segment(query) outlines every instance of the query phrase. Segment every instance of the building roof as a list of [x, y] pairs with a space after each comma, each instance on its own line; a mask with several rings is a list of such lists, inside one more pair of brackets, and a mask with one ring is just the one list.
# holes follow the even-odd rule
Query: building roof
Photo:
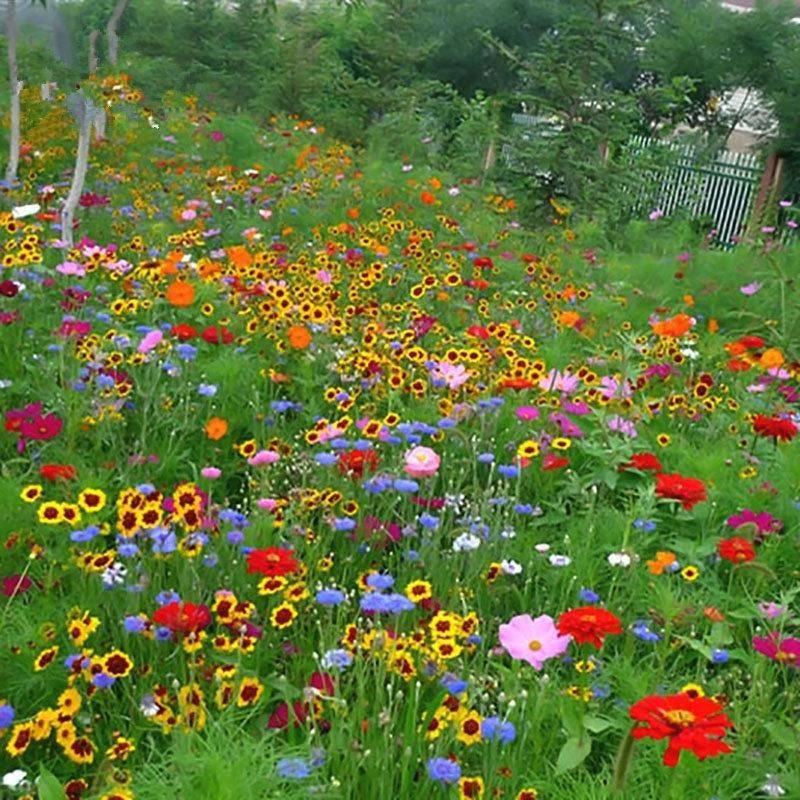
[[[732, 11], [745, 12], [753, 10], [755, 8], [757, 0], [723, 0], [721, 4], [725, 7]], [[794, 0], [794, 5], [800, 13], [800, 0]]]

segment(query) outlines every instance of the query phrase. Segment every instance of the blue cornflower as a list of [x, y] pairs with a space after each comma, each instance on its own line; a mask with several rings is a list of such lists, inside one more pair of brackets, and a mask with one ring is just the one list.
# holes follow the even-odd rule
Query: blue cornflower
[[393, 483], [394, 489], [400, 492], [407, 493], [414, 493], [418, 491], [420, 487], [416, 481], [408, 479], [395, 479]]
[[317, 592], [315, 600], [321, 605], [326, 606], [335, 606], [340, 604], [345, 601], [345, 596], [343, 592], [337, 589], [322, 589]]
[[451, 673], [447, 673], [441, 680], [440, 683], [450, 694], [455, 695], [460, 694], [466, 690], [468, 686], [468, 682]]
[[516, 730], [514, 725], [507, 721], [502, 721], [498, 716], [491, 716], [484, 719], [481, 724], [481, 732], [483, 737], [488, 740], [498, 740], [503, 743], [508, 743], [513, 742], [516, 737]]
[[197, 348], [187, 343], [181, 343], [175, 349], [177, 354], [183, 361], [191, 361], [195, 359], [198, 351]]
[[337, 518], [333, 520], [332, 527], [337, 531], [351, 531], [356, 528], [357, 524], [355, 520], [348, 518]]
[[514, 478], [518, 477], [520, 472], [518, 467], [515, 465], [504, 465], [506, 464], [498, 466], [498, 473], [504, 477], [509, 478]]
[[127, 632], [137, 634], [143, 632], [146, 626], [146, 622], [140, 616], [126, 616], [122, 625]]
[[325, 453], [319, 453], [315, 455], [315, 461], [319, 464], [325, 466], [329, 466], [337, 463], [337, 456], [333, 453], [323, 452]]
[[15, 711], [14, 707], [4, 702], [0, 703], [0, 729], [9, 728], [15, 719]]
[[445, 758], [436, 757], [429, 760], [427, 764], [428, 775], [432, 780], [447, 784], [451, 784], [457, 782], [461, 776], [461, 769], [458, 763]]
[[351, 665], [353, 661], [353, 657], [347, 650], [341, 649], [332, 649], [323, 654], [320, 663], [323, 668], [330, 669], [344, 670]]
[[439, 525], [439, 518], [434, 515], [424, 512], [419, 517], [419, 522], [422, 527], [429, 529], [436, 529]]
[[210, 384], [200, 384], [198, 387], [198, 392], [201, 396], [208, 397], [212, 397], [216, 395], [218, 388], [216, 385]]
[[233, 529], [226, 534], [226, 538], [229, 543], [235, 545], [241, 544], [244, 539], [244, 533], [237, 529]]
[[658, 634], [651, 630], [645, 621], [639, 620], [631, 626], [631, 630], [636, 637], [646, 642], [655, 642], [659, 641], [661, 637]]
[[100, 531], [99, 526], [90, 526], [82, 530], [73, 531], [70, 535], [70, 541], [78, 543], [87, 542], [99, 535]]
[[156, 603], [160, 606], [166, 605], [173, 602], [180, 602], [181, 598], [177, 592], [173, 590], [166, 590], [157, 594], [155, 598]]
[[113, 677], [101, 672], [93, 676], [92, 680], [92, 684], [99, 689], [103, 689], [108, 688], [114, 684], [116, 679]]
[[395, 581], [393, 577], [388, 574], [375, 573], [368, 576], [366, 580], [367, 585], [374, 589], [381, 591], [384, 590], [389, 589], [394, 585]]
[[579, 599], [585, 603], [594, 604], [599, 602], [601, 597], [591, 589], [587, 588], [582, 588], [579, 593]]
[[494, 454], [487, 452], [477, 455], [477, 462], [485, 464], [489, 464], [494, 462], [495, 458]]
[[276, 771], [280, 777], [290, 779], [303, 779], [308, 777], [311, 773], [311, 767], [307, 762], [299, 758], [283, 758], [277, 762]]
[[633, 527], [639, 530], [646, 532], [651, 532], [656, 529], [656, 524], [654, 521], [638, 518], [633, 522]]
[[711, 659], [714, 664], [723, 664], [728, 662], [729, 658], [729, 652], [724, 649], [714, 649], [711, 653]]

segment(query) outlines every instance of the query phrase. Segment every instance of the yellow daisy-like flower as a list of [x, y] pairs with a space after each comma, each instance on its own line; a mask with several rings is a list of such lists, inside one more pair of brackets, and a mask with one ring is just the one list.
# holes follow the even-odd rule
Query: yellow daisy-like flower
[[255, 677], [245, 677], [242, 681], [239, 690], [236, 703], [239, 708], [254, 705], [260, 698], [264, 691], [264, 685]]
[[25, 502], [32, 503], [39, 499], [43, 492], [42, 486], [38, 484], [32, 484], [24, 487], [20, 493], [20, 498]]
[[427, 581], [421, 580], [415, 580], [406, 585], [404, 592], [407, 598], [413, 602], [417, 603], [427, 599], [431, 598], [433, 593], [431, 584]]
[[37, 515], [38, 521], [42, 524], [54, 525], [62, 523], [65, 519], [63, 508], [62, 504], [54, 501], [47, 501], [39, 506], [37, 510]]
[[671, 442], [671, 437], [665, 433], [660, 433], [656, 438], [657, 443], [662, 447], [667, 447]]
[[468, 746], [475, 744], [481, 740], [481, 724], [482, 720], [480, 714], [473, 710], [465, 714], [458, 724], [458, 732], [455, 738], [460, 742]]
[[563, 437], [555, 437], [551, 442], [552, 448], [556, 450], [565, 451], [569, 449], [571, 445], [571, 440], [567, 438]]
[[106, 504], [106, 496], [103, 490], [87, 488], [82, 491], [78, 497], [78, 504], [86, 513], [94, 513], [103, 509]]
[[297, 609], [290, 603], [284, 602], [273, 610], [270, 616], [270, 621], [272, 626], [279, 629], [287, 628], [292, 625], [294, 620], [298, 615]]
[[688, 565], [682, 569], [680, 574], [686, 581], [690, 582], [694, 582], [699, 577], [700, 573], [699, 568], [693, 565]]
[[533, 440], [526, 440], [519, 445], [517, 449], [517, 457], [520, 458], [530, 459], [539, 455], [540, 449], [539, 443]]

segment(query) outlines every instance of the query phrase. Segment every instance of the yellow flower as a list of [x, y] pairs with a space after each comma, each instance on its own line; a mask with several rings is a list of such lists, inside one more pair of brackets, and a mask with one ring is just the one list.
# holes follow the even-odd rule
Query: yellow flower
[[245, 707], [253, 705], [260, 699], [264, 691], [264, 685], [255, 677], [246, 677], [242, 680], [237, 697], [237, 707]]
[[698, 578], [700, 574], [700, 570], [696, 566], [692, 565], [688, 565], [681, 570], [681, 575], [686, 581], [690, 582], [694, 582]]
[[33, 503], [41, 497], [43, 490], [42, 486], [38, 484], [32, 484], [24, 487], [19, 495], [22, 500], [28, 503]]
[[88, 513], [93, 513], [102, 510], [105, 506], [107, 498], [103, 490], [87, 488], [82, 491], [78, 497], [78, 504], [82, 509]]

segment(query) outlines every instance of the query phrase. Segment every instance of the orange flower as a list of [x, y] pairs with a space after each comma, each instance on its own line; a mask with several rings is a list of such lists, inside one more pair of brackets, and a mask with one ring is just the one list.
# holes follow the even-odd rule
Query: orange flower
[[290, 346], [295, 349], [305, 349], [310, 345], [312, 338], [310, 331], [304, 325], [291, 325], [287, 331], [287, 338]]
[[436, 199], [432, 193], [427, 191], [423, 191], [420, 196], [421, 201], [423, 204], [430, 205], [434, 204]]
[[213, 441], [218, 441], [226, 435], [228, 431], [228, 424], [226, 420], [216, 416], [209, 419], [206, 424], [204, 429], [207, 437]]
[[658, 551], [654, 560], [649, 560], [646, 562], [650, 573], [654, 575], [662, 575], [666, 568], [673, 564], [676, 560], [675, 554], [669, 551]]
[[188, 307], [194, 302], [195, 296], [195, 290], [191, 283], [179, 280], [175, 280], [169, 286], [166, 291], [166, 299], [172, 305], [178, 307]]
[[708, 331], [711, 333], [717, 333], [719, 330], [719, 324], [715, 317], [708, 320]]
[[428, 182], [431, 187], [436, 190], [436, 189], [440, 189], [442, 187], [442, 183], [438, 178], [434, 177], [428, 181]]
[[348, 208], [346, 213], [349, 218], [354, 220], [359, 218], [360, 214], [360, 209], [353, 207], [352, 208]]
[[683, 312], [670, 318], [651, 323], [651, 327], [654, 333], [660, 336], [679, 338], [686, 334], [694, 326], [694, 319]]
[[776, 348], [771, 348], [764, 351], [759, 360], [760, 366], [764, 369], [768, 369], [780, 367], [784, 362], [784, 357], [780, 350]]
[[244, 246], [238, 245], [227, 249], [227, 254], [231, 262], [238, 268], [243, 269], [249, 267], [252, 262], [252, 257], [247, 249]]
[[569, 310], [560, 312], [558, 321], [562, 326], [573, 328], [580, 322], [581, 318], [580, 313]]

